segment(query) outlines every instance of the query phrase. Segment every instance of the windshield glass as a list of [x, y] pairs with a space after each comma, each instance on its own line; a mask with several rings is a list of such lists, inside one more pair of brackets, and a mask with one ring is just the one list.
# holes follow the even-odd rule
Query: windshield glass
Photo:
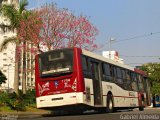
[[73, 62], [73, 49], [64, 49], [62, 50], [56, 50], [44, 53], [39, 55], [39, 62], [41, 77], [43, 77], [54, 76], [72, 72]]

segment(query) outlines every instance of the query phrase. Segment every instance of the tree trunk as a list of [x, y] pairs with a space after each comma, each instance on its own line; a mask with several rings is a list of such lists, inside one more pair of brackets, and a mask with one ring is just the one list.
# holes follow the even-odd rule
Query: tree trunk
[[18, 49], [16, 44], [15, 55], [15, 70], [14, 75], [15, 73], [14, 78], [14, 90], [17, 95], [18, 95], [19, 87], [19, 58], [20, 56], [18, 54]]
[[26, 66], [26, 42], [23, 42], [24, 45], [23, 50], [23, 67], [22, 80], [22, 90], [23, 94], [26, 94], [26, 69], [27, 71]]

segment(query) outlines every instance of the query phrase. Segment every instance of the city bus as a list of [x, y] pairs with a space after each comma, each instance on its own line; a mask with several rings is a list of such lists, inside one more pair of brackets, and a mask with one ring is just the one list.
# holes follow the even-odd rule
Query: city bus
[[160, 107], [160, 95], [155, 95], [155, 107]]
[[37, 108], [51, 110], [64, 110], [69, 111], [71, 110], [81, 112], [88, 110], [94, 109], [99, 110], [104, 110], [107, 112], [113, 112], [118, 109], [128, 109], [139, 108], [140, 111], [144, 110], [144, 107], [150, 104], [150, 88], [148, 83], [147, 74], [142, 71], [129, 66], [124, 64], [119, 63], [110, 59], [108, 59], [102, 56], [86, 50], [74, 47], [75, 48], [69, 48], [54, 50], [46, 52], [36, 55], [35, 64], [35, 76], [36, 98], [36, 102]]
[[152, 99], [153, 108], [154, 107], [160, 107], [160, 95], [154, 95]]

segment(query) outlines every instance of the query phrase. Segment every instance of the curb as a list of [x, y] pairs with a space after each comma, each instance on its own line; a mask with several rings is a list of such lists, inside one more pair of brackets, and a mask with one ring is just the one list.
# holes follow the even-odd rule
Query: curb
[[160, 107], [147, 107], [144, 109], [160, 109]]
[[10, 120], [11, 119], [15, 119], [28, 118], [26, 119], [33, 118], [37, 118], [45, 115], [49, 115], [52, 113], [50, 112], [0, 112], [0, 119]]

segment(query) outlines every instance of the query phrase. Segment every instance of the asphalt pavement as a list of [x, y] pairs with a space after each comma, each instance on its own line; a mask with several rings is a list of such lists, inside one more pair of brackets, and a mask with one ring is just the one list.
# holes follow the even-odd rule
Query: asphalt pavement
[[[24, 119], [28, 120], [26, 119], [39, 119], [41, 118], [43, 120], [44, 117], [44, 120], [48, 119], [53, 117], [60, 118], [63, 116], [66, 118], [69, 118], [64, 116], [70, 116], [69, 119], [73, 118], [75, 118], [73, 117], [78, 118], [80, 117], [74, 117], [77, 115], [70, 115], [72, 116], [68, 115], [64, 114], [64, 115], [61, 115], [61, 117], [57, 117], [59, 116], [53, 114], [53, 112], [47, 111], [44, 111], [40, 112], [6, 112], [8, 113], [4, 112], [0, 112], [0, 119], [3, 120], [11, 120]], [[114, 116], [116, 120], [120, 115], [121, 114], [144, 114], [142, 113], [147, 114], [159, 114], [160, 116], [160, 107], [154, 108], [150, 107], [146, 107], [148, 108], [145, 108], [145, 112], [141, 112], [137, 109], [131, 110], [121, 110], [115, 113], [111, 113], [107, 114], [107, 113], [103, 115], [104, 114], [99, 115], [99, 117], [102, 117], [107, 115], [108, 118], [114, 119]], [[91, 111], [87, 112], [85, 112], [85, 114], [79, 116], [83, 117], [81, 116], [85, 117], [93, 115], [91, 116], [93, 116], [97, 114], [99, 114], [99, 113]], [[99, 120], [101, 120], [100, 118]]]

